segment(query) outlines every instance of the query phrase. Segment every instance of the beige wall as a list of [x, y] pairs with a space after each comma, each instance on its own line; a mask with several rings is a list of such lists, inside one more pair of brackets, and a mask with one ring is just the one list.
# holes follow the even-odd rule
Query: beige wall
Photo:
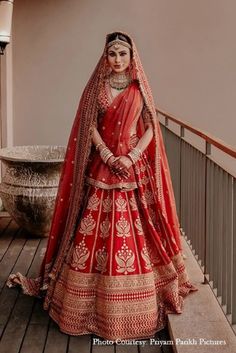
[[32, 144], [66, 144], [82, 90], [98, 60], [103, 48], [105, 33], [118, 29], [124, 30], [132, 35], [136, 43], [152, 88], [156, 104], [167, 111], [220, 138], [231, 145], [235, 145], [235, 130], [236, 74], [235, 65], [236, 59], [235, 22], [236, 4], [235, 0], [118, 0], [46, 0], [42, 1], [22, 0], [15, 0], [13, 19], [13, 130], [15, 145]]

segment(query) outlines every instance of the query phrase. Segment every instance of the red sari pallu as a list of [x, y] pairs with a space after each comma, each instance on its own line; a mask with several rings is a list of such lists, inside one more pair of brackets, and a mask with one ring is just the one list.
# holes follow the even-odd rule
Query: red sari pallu
[[[129, 170], [130, 174], [129, 178], [120, 180], [103, 161], [93, 145], [84, 149], [88, 150], [83, 177], [81, 207], [75, 196], [73, 187], [80, 170], [71, 168], [75, 163], [76, 149], [80, 143], [76, 139], [85, 133], [86, 126], [82, 126], [83, 113], [80, 108], [80, 118], [75, 120], [69, 140], [58, 193], [47, 249], [38, 279], [29, 279], [19, 273], [10, 275], [8, 282], [9, 286], [20, 284], [27, 295], [44, 295], [44, 307], [58, 324], [62, 332], [72, 335], [94, 333], [107, 339], [149, 338], [166, 325], [168, 313], [182, 313], [183, 297], [197, 289], [189, 281], [182, 257], [177, 219], [171, 182], [163, 175], [170, 172], [165, 158], [159, 160], [159, 168], [163, 198], [157, 186], [157, 172], [155, 168], [157, 161], [157, 134], [159, 134], [159, 156], [165, 154], [159, 125], [153, 124], [155, 134], [153, 139], [140, 158]], [[145, 130], [145, 119], [147, 119], [147, 99], [143, 93], [145, 90], [136, 77], [130, 85], [113, 100], [109, 102], [104, 87], [100, 91], [106, 99], [100, 100], [100, 110], [104, 112], [91, 125], [95, 123], [104, 142], [115, 156], [126, 155], [138, 142]], [[77, 203], [78, 212], [74, 216], [74, 222], [68, 236], [65, 235], [73, 215], [71, 205]], [[137, 123], [136, 133], [130, 136], [130, 130]], [[101, 59], [95, 71], [101, 68]]]

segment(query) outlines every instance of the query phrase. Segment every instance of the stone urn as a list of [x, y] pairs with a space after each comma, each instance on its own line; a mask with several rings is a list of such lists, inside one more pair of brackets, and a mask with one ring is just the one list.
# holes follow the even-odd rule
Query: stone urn
[[19, 226], [24, 228], [33, 236], [47, 237], [49, 233], [58, 188], [62, 165], [65, 157], [66, 147], [62, 146], [16, 146], [0, 149], [0, 158], [3, 163], [2, 180], [0, 186], [0, 195], [4, 207]]

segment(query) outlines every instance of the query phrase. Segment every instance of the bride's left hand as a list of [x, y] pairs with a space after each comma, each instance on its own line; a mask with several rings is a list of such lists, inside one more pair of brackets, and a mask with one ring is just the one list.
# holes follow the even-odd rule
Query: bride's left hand
[[128, 171], [132, 164], [132, 162], [129, 157], [125, 156], [120, 156], [116, 158], [114, 162], [113, 162], [111, 167], [113, 171], [117, 174], [121, 176], [123, 176], [127, 178], [130, 174]]

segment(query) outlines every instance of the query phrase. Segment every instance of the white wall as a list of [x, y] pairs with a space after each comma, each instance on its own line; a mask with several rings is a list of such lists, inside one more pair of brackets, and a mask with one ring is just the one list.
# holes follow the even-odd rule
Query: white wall
[[236, 74], [235, 65], [236, 59], [235, 22], [236, 2], [232, 0], [128, 0], [56, 0], [33, 1], [29, 0], [15, 0], [13, 19], [13, 102], [14, 122], [13, 129], [15, 145], [32, 144], [66, 144], [82, 90], [98, 60], [102, 52], [106, 33], [118, 29], [124, 30], [132, 35], [135, 40], [154, 94], [156, 104], [163, 109], [220, 138], [229, 144], [235, 145], [235, 130]]

